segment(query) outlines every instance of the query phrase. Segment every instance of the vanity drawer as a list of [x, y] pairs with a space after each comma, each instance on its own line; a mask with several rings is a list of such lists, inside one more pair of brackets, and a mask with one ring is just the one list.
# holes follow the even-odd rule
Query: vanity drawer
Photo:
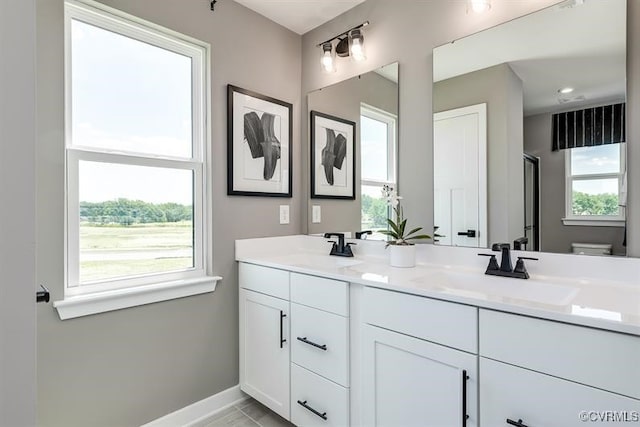
[[291, 363], [291, 420], [295, 425], [308, 427], [319, 426], [329, 426], [344, 427], [349, 425], [349, 390], [315, 374], [293, 363]]
[[252, 290], [265, 294], [288, 300], [290, 295], [289, 288], [289, 272], [282, 270], [245, 263], [239, 263], [239, 287]]
[[348, 283], [330, 279], [295, 273], [291, 273], [291, 301], [297, 303], [344, 316], [348, 316], [349, 312]]
[[369, 287], [364, 287], [363, 314], [365, 323], [373, 325], [472, 353], [477, 353], [477, 308], [454, 303], [441, 301], [419, 296], [406, 294]]
[[606, 416], [605, 411], [612, 411], [624, 417], [625, 410], [630, 417], [633, 411], [640, 412], [640, 401], [594, 388], [487, 359], [480, 357], [480, 422], [482, 426], [509, 426], [505, 420], [509, 419], [516, 422], [521, 419], [523, 424], [530, 427], [547, 426], [577, 427], [592, 424], [600, 426], [609, 426], [627, 424], [619, 422], [609, 422], [592, 419], [585, 420], [581, 419], [583, 411], [587, 411], [588, 416], [597, 416], [597, 412], [593, 415], [589, 415], [588, 411], [599, 411], [601, 415]]
[[547, 374], [640, 399], [640, 370], [636, 366], [640, 360], [640, 337], [528, 317], [487, 310], [480, 310], [480, 355]]
[[[291, 303], [291, 361], [320, 375], [344, 386], [348, 387], [349, 371], [348, 372], [349, 346], [348, 318], [312, 308], [293, 303]], [[324, 347], [319, 348], [313, 344]]]

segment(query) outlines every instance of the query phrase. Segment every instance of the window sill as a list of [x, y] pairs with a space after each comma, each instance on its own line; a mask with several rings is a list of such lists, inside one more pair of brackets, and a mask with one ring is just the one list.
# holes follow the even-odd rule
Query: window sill
[[626, 220], [600, 219], [596, 219], [566, 218], [562, 218], [562, 221], [565, 226], [588, 226], [611, 227], [625, 227], [626, 223]]
[[52, 304], [57, 310], [61, 320], [69, 319], [137, 306], [211, 292], [215, 290], [218, 281], [223, 278], [216, 276], [207, 276], [202, 278], [183, 280], [165, 283], [104, 292], [67, 298], [63, 300], [56, 301]]

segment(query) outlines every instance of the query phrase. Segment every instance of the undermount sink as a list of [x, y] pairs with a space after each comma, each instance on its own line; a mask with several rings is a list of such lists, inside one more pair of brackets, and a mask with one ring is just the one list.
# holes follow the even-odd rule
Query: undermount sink
[[414, 281], [430, 285], [486, 295], [488, 297], [501, 297], [507, 299], [516, 299], [551, 305], [569, 305], [579, 291], [574, 287], [544, 282], [533, 279], [527, 280], [492, 276], [487, 276], [480, 273], [476, 274], [447, 271], [439, 271], [414, 279]]
[[281, 261], [287, 264], [300, 267], [319, 268], [342, 268], [354, 266], [363, 263], [363, 261], [351, 258], [316, 254], [295, 254], [281, 257]]

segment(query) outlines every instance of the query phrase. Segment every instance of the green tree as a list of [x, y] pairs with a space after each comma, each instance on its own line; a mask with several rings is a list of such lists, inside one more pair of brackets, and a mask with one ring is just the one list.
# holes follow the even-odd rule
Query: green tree
[[618, 195], [611, 193], [591, 194], [579, 192], [574, 192], [572, 210], [574, 215], [602, 215], [607, 216], [618, 215], [619, 211], [618, 200]]

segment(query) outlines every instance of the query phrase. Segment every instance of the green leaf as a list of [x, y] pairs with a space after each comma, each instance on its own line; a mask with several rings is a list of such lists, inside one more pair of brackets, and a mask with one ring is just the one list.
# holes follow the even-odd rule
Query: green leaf
[[399, 235], [401, 235], [400, 229], [391, 219], [387, 219], [387, 221], [389, 225], [394, 232]]
[[404, 231], [406, 227], [407, 219], [404, 219], [400, 225], [399, 229], [400, 229], [399, 235], [400, 233], [400, 237], [401, 239], [404, 235]]
[[422, 228], [423, 227], [419, 227], [415, 228], [409, 232], [408, 232], [406, 236], [408, 237], [417, 232], [421, 230]]
[[407, 240], [427, 239], [431, 239], [432, 237], [428, 235], [424, 234], [425, 235], [419, 235], [411, 237], [412, 238], [407, 238]]

